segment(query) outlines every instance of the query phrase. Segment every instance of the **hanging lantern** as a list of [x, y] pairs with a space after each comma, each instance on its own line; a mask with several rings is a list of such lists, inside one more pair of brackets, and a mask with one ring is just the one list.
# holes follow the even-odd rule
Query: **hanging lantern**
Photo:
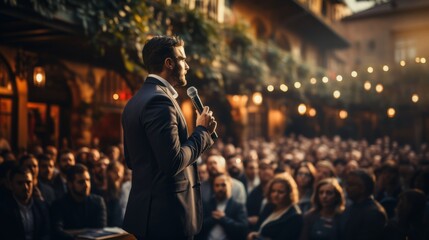
[[35, 66], [33, 72], [33, 82], [34, 86], [39, 87], [44, 87], [46, 82], [46, 75], [44, 70], [43, 67], [39, 66]]

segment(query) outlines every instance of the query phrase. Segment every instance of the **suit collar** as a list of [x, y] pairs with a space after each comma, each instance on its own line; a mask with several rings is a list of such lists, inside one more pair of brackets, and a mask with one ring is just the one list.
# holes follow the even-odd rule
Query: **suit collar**
[[159, 85], [160, 82], [164, 87], [166, 87], [173, 98], [177, 99], [178, 95], [177, 91], [174, 88], [168, 81], [158, 75], [154, 74], [149, 74], [146, 80], [146, 82], [150, 83], [154, 83]]

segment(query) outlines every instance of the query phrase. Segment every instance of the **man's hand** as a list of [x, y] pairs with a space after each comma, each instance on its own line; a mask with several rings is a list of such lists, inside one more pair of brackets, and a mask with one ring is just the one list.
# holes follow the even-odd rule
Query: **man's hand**
[[209, 107], [207, 106], [206, 105], [203, 109], [202, 113], [200, 115], [197, 111], [197, 115], [196, 126], [202, 126], [206, 128], [210, 134], [214, 132], [217, 126], [217, 123], [212, 115], [213, 115], [213, 111], [209, 111]]
[[218, 219], [218, 220], [225, 216], [225, 213], [223, 211], [217, 210], [216, 211], [212, 211], [212, 216], [214, 219]]

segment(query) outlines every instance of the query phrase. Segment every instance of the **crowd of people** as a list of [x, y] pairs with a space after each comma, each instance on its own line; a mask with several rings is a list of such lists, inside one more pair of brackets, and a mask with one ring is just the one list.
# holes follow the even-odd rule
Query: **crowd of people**
[[[344, 140], [338, 137], [330, 138], [325, 137], [311, 138], [293, 135], [270, 141], [250, 140], [240, 147], [218, 140], [213, 147], [204, 153], [198, 161], [198, 167], [203, 204], [203, 226], [196, 239], [273, 239], [300, 239], [304, 240], [343, 239], [429, 239], [429, 148], [425, 143], [415, 149], [408, 145], [401, 146], [387, 137], [380, 139], [371, 144], [366, 141]], [[35, 146], [29, 151], [16, 154], [5, 148], [0, 156], [0, 239], [73, 239], [73, 230], [86, 228], [121, 227], [131, 185], [131, 175], [124, 162], [121, 146], [110, 146], [105, 149], [82, 147], [78, 149], [58, 149], [53, 146]]]

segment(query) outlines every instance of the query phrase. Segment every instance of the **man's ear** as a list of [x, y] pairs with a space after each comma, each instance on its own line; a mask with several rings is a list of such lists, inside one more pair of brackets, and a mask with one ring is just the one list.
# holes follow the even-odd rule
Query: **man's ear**
[[167, 69], [173, 70], [172, 69], [174, 68], [174, 61], [170, 58], [166, 58], [164, 63]]

